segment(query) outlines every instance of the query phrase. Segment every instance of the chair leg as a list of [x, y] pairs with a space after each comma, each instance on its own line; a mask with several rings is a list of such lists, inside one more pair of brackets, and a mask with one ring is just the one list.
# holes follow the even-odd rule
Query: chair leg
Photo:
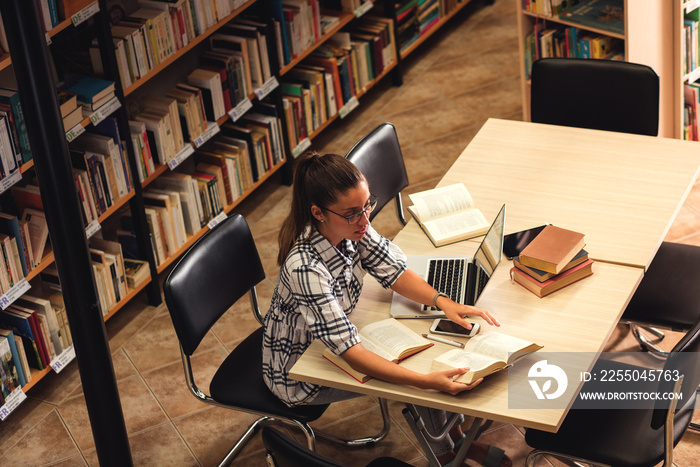
[[380, 441], [386, 437], [389, 431], [391, 422], [389, 415], [387, 401], [382, 398], [378, 398], [383, 424], [382, 430], [377, 435], [350, 440], [344, 439], [320, 430], [315, 430], [316, 436], [323, 438], [333, 443], [348, 447], [357, 447], [366, 446], [371, 447], [375, 443]]
[[[647, 338], [640, 330], [640, 326], [634, 323], [628, 323], [632, 332], [634, 336], [643, 348], [647, 350], [652, 354], [664, 358], [668, 356], [669, 352], [665, 351], [656, 345]], [[648, 327], [643, 327], [658, 336], [659, 332], [663, 337], [663, 333], [654, 328]]]
[[255, 434], [258, 429], [265, 425], [290, 425], [298, 427], [303, 432], [307, 439], [307, 446], [311, 451], [315, 451], [315, 437], [313, 429], [305, 423], [299, 422], [295, 420], [286, 420], [271, 418], [273, 417], [263, 416], [254, 421], [233, 447], [219, 463], [219, 467], [228, 466], [239, 453], [247, 443]]
[[597, 467], [610, 467], [605, 464], [602, 464], [579, 458], [572, 456], [570, 456], [555, 452], [535, 449], [536, 450], [531, 451], [526, 460], [526, 467], [536, 467], [538, 461], [541, 456], [546, 455], [553, 457], [569, 466], [576, 467], [592, 466]]

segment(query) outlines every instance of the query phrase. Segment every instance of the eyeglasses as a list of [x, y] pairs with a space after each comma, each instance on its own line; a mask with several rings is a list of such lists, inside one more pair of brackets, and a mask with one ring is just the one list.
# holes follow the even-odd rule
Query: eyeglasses
[[376, 206], [378, 202], [378, 198], [372, 194], [367, 206], [363, 210], [348, 216], [345, 216], [335, 212], [327, 208], [323, 208], [330, 212], [346, 219], [349, 225], [353, 225], [358, 223], [363, 215], [369, 215], [373, 210]]

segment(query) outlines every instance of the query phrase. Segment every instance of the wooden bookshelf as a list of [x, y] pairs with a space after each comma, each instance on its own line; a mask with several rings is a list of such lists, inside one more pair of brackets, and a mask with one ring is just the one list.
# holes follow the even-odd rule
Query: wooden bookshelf
[[585, 31], [603, 34], [624, 40], [624, 57], [626, 61], [648, 65], [656, 71], [660, 79], [659, 136], [671, 137], [675, 136], [678, 116], [683, 110], [677, 111], [679, 99], [674, 97], [682, 92], [682, 87], [675, 84], [679, 79], [674, 67], [674, 51], [678, 49], [674, 44], [673, 24], [672, 17], [678, 6], [666, 0], [651, 0], [643, 2], [632, 0], [624, 0], [625, 22], [624, 35], [609, 32], [602, 28], [588, 27], [571, 22], [559, 16], [548, 16], [536, 15], [522, 9], [522, 0], [514, 0], [517, 21], [523, 116], [526, 121], [530, 121], [530, 88], [525, 69], [525, 51], [524, 42], [533, 29], [533, 25], [538, 21], [545, 21], [554, 25], [573, 26]]
[[400, 52], [402, 60], [406, 58], [421, 45], [438, 31], [452, 18], [460, 11], [466, 7], [472, 0], [465, 0], [460, 3], [451, 11], [443, 17], [429, 29], [406, 48]]

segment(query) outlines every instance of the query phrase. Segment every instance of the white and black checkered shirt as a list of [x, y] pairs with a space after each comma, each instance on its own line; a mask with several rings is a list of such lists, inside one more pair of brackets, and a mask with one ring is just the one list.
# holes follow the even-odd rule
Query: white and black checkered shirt
[[390, 288], [406, 268], [406, 257], [398, 247], [368, 226], [367, 232], [359, 242], [343, 240], [337, 248], [315, 230], [308, 242], [298, 242], [292, 249], [281, 269], [269, 311], [265, 316], [263, 348], [263, 377], [270, 390], [289, 406], [307, 405], [317, 394], [321, 386], [294, 380], [289, 377], [289, 371], [314, 339], [319, 339], [332, 351], [338, 355], [360, 342], [355, 326], [351, 324], [347, 316], [353, 309], [361, 293], [364, 273], [368, 272], [385, 288]]

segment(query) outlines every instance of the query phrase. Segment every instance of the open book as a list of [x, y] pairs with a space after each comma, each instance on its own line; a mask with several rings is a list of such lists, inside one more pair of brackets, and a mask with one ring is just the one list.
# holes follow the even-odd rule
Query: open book
[[481, 211], [474, 207], [473, 199], [463, 183], [433, 189], [409, 195], [410, 200], [415, 204], [407, 208], [436, 247], [485, 234], [490, 226]]
[[[388, 360], [397, 363], [411, 355], [435, 345], [392, 317], [384, 320], [366, 325], [359, 332], [361, 342], [365, 348]], [[352, 368], [343, 358], [332, 353], [329, 349], [325, 348], [323, 352], [324, 357], [362, 383], [372, 378]]]
[[457, 349], [451, 350], [434, 359], [431, 366], [431, 371], [443, 370], [455, 368], [469, 368], [468, 372], [456, 378], [455, 381], [463, 382], [469, 384], [483, 377], [506, 368], [519, 359], [544, 347], [506, 334], [495, 332], [491, 332], [470, 338], [463, 350]]

